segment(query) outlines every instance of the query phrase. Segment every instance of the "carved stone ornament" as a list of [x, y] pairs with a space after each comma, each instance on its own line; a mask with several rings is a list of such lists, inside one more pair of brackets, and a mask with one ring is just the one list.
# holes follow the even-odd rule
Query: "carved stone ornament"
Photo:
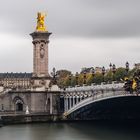
[[0, 81], [0, 86], [3, 86], [4, 85], [1, 79]]
[[43, 46], [43, 44], [40, 49], [40, 57], [43, 58], [45, 54], [45, 50]]
[[40, 80], [39, 84], [43, 86], [46, 84], [45, 80]]
[[34, 85], [34, 80], [30, 80], [30, 84], [33, 85]]

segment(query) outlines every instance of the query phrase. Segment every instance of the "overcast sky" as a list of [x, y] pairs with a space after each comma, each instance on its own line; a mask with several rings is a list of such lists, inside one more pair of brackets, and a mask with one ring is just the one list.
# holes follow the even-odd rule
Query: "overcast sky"
[[1, 0], [0, 9], [0, 72], [32, 72], [33, 49], [32, 44], [32, 40], [29, 34], [35, 30], [36, 26], [36, 17], [38, 11], [43, 11], [47, 13], [46, 24], [49, 31], [53, 33], [50, 37], [49, 52], [49, 70], [50, 72], [54, 66], [57, 69], [67, 69], [73, 72], [79, 71], [83, 67], [87, 67], [104, 66], [107, 68], [110, 62], [116, 64], [116, 66], [124, 66], [126, 61], [129, 62], [131, 67], [136, 63], [140, 63], [140, 0]]

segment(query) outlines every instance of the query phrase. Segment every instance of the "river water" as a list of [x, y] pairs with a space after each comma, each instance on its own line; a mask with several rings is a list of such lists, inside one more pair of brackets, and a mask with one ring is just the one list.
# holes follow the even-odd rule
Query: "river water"
[[107, 123], [101, 122], [75, 122], [71, 123], [48, 123], [30, 124], [14, 125], [4, 126], [0, 128], [0, 140], [140, 140], [140, 125], [136, 123], [135, 124], [131, 123], [132, 124], [126, 123], [115, 123], [105, 122]]

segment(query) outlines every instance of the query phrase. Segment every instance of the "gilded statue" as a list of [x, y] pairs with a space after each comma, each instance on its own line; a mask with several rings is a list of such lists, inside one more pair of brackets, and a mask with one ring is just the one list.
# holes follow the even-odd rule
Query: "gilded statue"
[[39, 31], [47, 31], [45, 25], [45, 18], [46, 14], [41, 12], [38, 12], [37, 21], [37, 25], [36, 30]]

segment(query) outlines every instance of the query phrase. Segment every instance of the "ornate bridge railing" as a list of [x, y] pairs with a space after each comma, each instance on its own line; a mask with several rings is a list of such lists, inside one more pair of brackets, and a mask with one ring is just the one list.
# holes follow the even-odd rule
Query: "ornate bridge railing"
[[123, 96], [135, 96], [134, 94], [130, 94], [125, 92], [123, 87], [124, 85], [124, 83], [113, 83], [111, 84], [107, 84], [87, 86], [79, 87], [67, 88], [64, 92], [63, 96], [64, 100], [64, 115], [66, 115], [66, 116], [78, 109], [91, 103], [110, 98], [118, 97]]

